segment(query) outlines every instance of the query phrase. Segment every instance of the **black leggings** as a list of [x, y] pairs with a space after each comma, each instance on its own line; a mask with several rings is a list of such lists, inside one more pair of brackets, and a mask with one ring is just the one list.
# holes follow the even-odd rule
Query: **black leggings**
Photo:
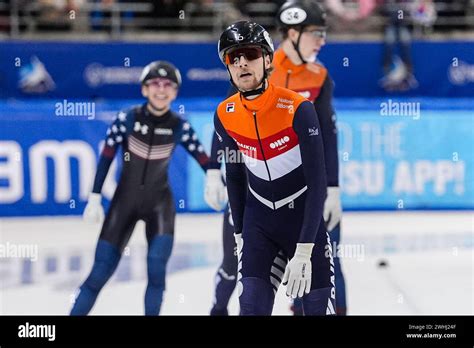
[[141, 195], [137, 195], [137, 193], [126, 190], [117, 191], [114, 196], [102, 227], [99, 239], [106, 240], [118, 248], [121, 253], [125, 248], [130, 238], [136, 224], [138, 220], [143, 220], [146, 225], [146, 236], [149, 243], [157, 235], [169, 234], [174, 236], [175, 214], [176, 214], [174, 201], [171, 190], [167, 189], [152, 195], [145, 192]]

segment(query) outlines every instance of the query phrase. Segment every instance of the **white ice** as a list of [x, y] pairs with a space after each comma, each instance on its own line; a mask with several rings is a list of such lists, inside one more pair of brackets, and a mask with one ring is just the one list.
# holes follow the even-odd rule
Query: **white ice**
[[[349, 315], [392, 314], [474, 314], [474, 266], [473, 242], [474, 220], [472, 212], [348, 212], [344, 214], [342, 245], [346, 247], [341, 259], [346, 280], [348, 311]], [[85, 224], [78, 217], [0, 218], [0, 245], [4, 247], [0, 259], [0, 314], [27, 315], [66, 315], [70, 309], [75, 290], [84, 279], [91, 267], [99, 226]], [[177, 218], [175, 245], [170, 263], [162, 315], [207, 315], [212, 303], [215, 272], [221, 256], [221, 214], [179, 214]], [[146, 243], [141, 222], [136, 229], [117, 272], [100, 294], [92, 314], [109, 315], [143, 315], [143, 298], [146, 285]], [[13, 253], [13, 248], [28, 244], [38, 247], [35, 261], [31, 262], [30, 284], [21, 284], [22, 266], [26, 260]], [[284, 287], [280, 287], [275, 303], [274, 315], [290, 314], [288, 298], [284, 294]], [[238, 314], [238, 302], [235, 292], [229, 307], [231, 314]], [[80, 269], [71, 270], [70, 262], [73, 255], [80, 256]], [[383, 268], [377, 266], [384, 259], [389, 265]]]

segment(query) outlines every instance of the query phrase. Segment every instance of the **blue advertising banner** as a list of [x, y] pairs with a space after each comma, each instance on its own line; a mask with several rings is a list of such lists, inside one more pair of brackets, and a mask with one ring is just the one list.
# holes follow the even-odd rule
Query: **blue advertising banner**
[[[38, 103], [27, 103], [0, 104], [1, 117], [0, 122], [0, 216], [71, 215], [82, 214], [93, 183], [99, 154], [103, 144], [107, 128], [120, 110], [142, 102], [140, 99], [111, 104], [99, 104], [83, 102], [65, 101], [59, 102], [45, 101]], [[178, 210], [188, 210], [186, 200], [188, 176], [187, 171], [186, 152], [179, 146], [174, 153], [172, 162], [170, 166], [169, 175]], [[107, 207], [115, 191], [121, 168], [120, 156], [116, 156], [103, 187], [102, 193]], [[74, 116], [69, 115], [63, 105], [75, 105]]]
[[426, 110], [415, 116], [382, 115], [372, 111], [360, 111], [342, 112], [338, 125], [340, 169], [340, 182], [343, 194], [342, 198], [345, 208], [352, 209], [419, 209], [474, 208], [474, 158], [472, 151], [474, 144], [474, 125], [472, 112], [434, 111]]
[[[0, 43], [0, 98], [17, 98], [46, 97], [68, 99], [81, 98], [93, 101], [100, 99], [128, 99], [141, 97], [138, 85], [139, 77], [143, 67], [152, 60], [168, 60], [174, 63], [181, 71], [183, 78], [182, 97], [224, 97], [228, 88], [228, 76], [225, 68], [218, 59], [216, 43], [120, 43], [20, 42], [13, 41]], [[414, 72], [419, 84], [418, 88], [401, 94], [405, 96], [458, 97], [474, 97], [474, 41], [450, 41], [448, 42], [414, 42], [412, 48]], [[382, 66], [383, 44], [375, 42], [368, 43], [360, 42], [329, 42], [322, 51], [319, 58], [328, 68], [336, 84], [335, 97], [370, 97], [387, 95], [378, 82], [382, 76]]]
[[[338, 113], [338, 129], [340, 176], [343, 208], [347, 210], [443, 209], [474, 209], [474, 110], [422, 110], [418, 102], [401, 102], [390, 99], [376, 104], [380, 110], [353, 110], [341, 109]], [[193, 209], [205, 209], [206, 205], [202, 197], [202, 183], [190, 174], [190, 186], [199, 190], [188, 190], [189, 200]], [[206, 114], [193, 114], [190, 118], [191, 124], [196, 124], [198, 133], [207, 140], [212, 130], [212, 120], [206, 121]], [[200, 169], [195, 163], [189, 163], [189, 173], [194, 173]]]
[[[459, 103], [449, 100], [443, 104], [436, 100], [403, 101], [395, 99], [336, 101], [338, 116], [340, 176], [343, 206], [347, 209], [474, 209], [474, 121], [472, 109], [467, 109], [473, 102]], [[64, 102], [0, 102], [0, 216], [69, 215], [81, 215], [92, 186], [99, 152], [107, 127], [120, 109], [142, 102], [139, 100], [125, 100], [118, 102], [84, 104], [71, 116], [64, 112]], [[201, 168], [178, 146], [172, 161], [169, 174], [178, 212], [191, 211], [210, 211], [203, 199], [203, 174]], [[208, 152], [213, 132], [213, 110], [218, 103], [218, 99], [178, 99], [172, 109], [183, 108]], [[112, 166], [102, 192], [107, 201], [113, 196], [120, 169], [120, 162]]]

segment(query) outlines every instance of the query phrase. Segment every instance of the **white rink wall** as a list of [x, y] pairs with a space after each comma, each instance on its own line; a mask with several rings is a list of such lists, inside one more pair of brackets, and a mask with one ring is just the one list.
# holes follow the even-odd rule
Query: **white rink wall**
[[[356, 315], [385, 314], [474, 314], [474, 255], [473, 251], [474, 215], [471, 211], [455, 212], [436, 211], [430, 212], [348, 212], [344, 214], [342, 240], [339, 251], [345, 276], [349, 314]], [[0, 314], [64, 315], [68, 313], [75, 290], [90, 271], [100, 226], [86, 224], [76, 217], [0, 218]], [[168, 267], [167, 286], [162, 311], [164, 315], [207, 315], [212, 304], [214, 274], [222, 256], [221, 243], [222, 216], [218, 214], [179, 214], [177, 218], [175, 245]], [[143, 295], [146, 285], [146, 243], [143, 224], [139, 222], [117, 271], [101, 293], [92, 314], [120, 314], [143, 315]], [[274, 314], [289, 314], [289, 305], [282, 286], [276, 298]], [[230, 314], [238, 314], [238, 302], [234, 293], [230, 306]], [[389, 267], [378, 267], [380, 260], [385, 260]], [[23, 251], [28, 251], [29, 255], [19, 255]]]

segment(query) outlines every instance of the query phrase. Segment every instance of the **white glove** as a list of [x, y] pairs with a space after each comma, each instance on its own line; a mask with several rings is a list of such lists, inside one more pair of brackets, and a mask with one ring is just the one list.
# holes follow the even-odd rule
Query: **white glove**
[[104, 217], [104, 211], [101, 202], [101, 194], [97, 193], [90, 193], [88, 202], [86, 206], [83, 214], [83, 218], [86, 222], [93, 223], [99, 223], [103, 221]]
[[328, 232], [332, 231], [337, 225], [340, 222], [342, 214], [342, 210], [340, 196], [340, 192], [339, 187], [327, 187], [327, 197], [324, 205], [324, 209], [323, 216], [326, 223]]
[[237, 249], [237, 253], [238, 261], [240, 262], [242, 252], [243, 244], [244, 243], [242, 238], [242, 234], [235, 234], [234, 232], [234, 237], [236, 244]]
[[314, 243], [298, 243], [293, 257], [287, 265], [285, 271], [282, 281], [283, 285], [287, 286], [286, 294], [292, 298], [301, 297], [306, 293], [310, 293], [311, 283], [311, 277], [312, 271], [311, 256]]
[[204, 197], [207, 204], [216, 211], [220, 211], [227, 202], [227, 190], [225, 186], [222, 181], [222, 177], [220, 169], [209, 169], [206, 173], [206, 177], [205, 192]]

